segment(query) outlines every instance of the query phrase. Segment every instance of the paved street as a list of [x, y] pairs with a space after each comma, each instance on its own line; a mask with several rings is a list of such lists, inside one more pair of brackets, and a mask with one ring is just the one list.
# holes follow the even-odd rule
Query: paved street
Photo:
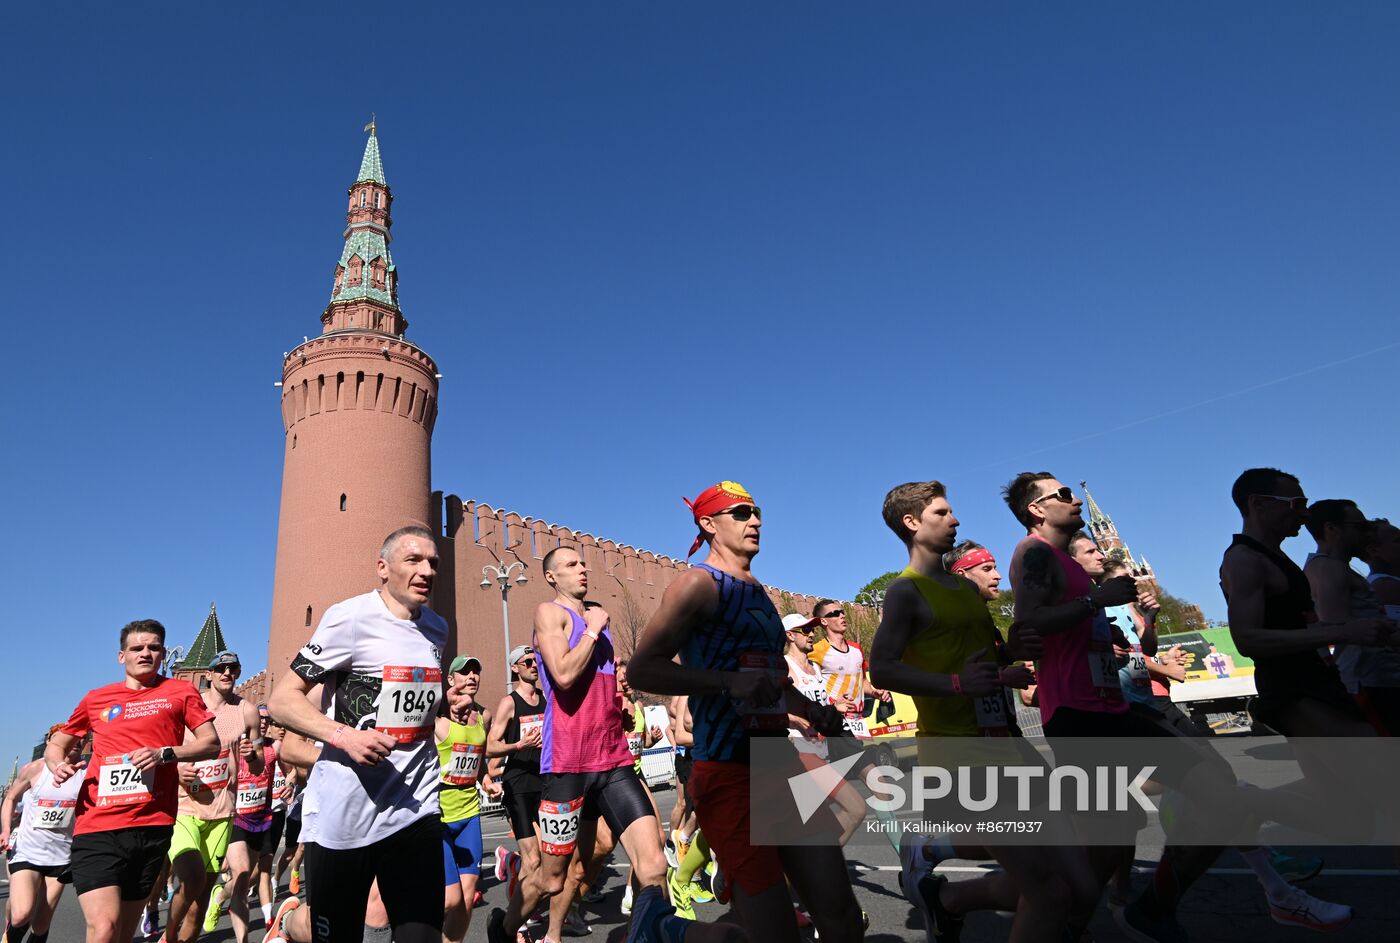
[[[1263, 943], [1267, 941], [1302, 941], [1323, 936], [1304, 930], [1276, 925], [1269, 918], [1261, 890], [1236, 854], [1227, 851], [1213, 871], [1192, 890], [1183, 907], [1182, 921], [1193, 943]], [[1400, 880], [1388, 849], [1363, 848], [1359, 849], [1317, 849], [1327, 858], [1328, 870], [1304, 886], [1316, 896], [1352, 904], [1358, 916], [1347, 929], [1325, 936], [1329, 943], [1368, 943], [1400, 939]], [[870, 915], [871, 929], [866, 938], [873, 943], [923, 940], [922, 931], [896, 886], [897, 858], [887, 846], [882, 849], [857, 849], [852, 855], [851, 879], [862, 906]], [[620, 855], [609, 876], [606, 900], [589, 910], [593, 931], [589, 938], [601, 941], [622, 924], [619, 907], [626, 861]], [[963, 938], [968, 943], [990, 943], [1006, 939], [1010, 921], [1004, 914], [976, 914], [968, 919]], [[53, 943], [83, 940], [81, 913], [70, 889], [60, 906], [50, 938]], [[467, 939], [473, 943], [485, 943], [485, 920], [491, 909], [504, 906], [504, 888], [489, 877], [484, 884], [485, 904], [476, 911]], [[1091, 927], [1095, 940], [1104, 943], [1125, 939], [1107, 912], [1102, 910]], [[489, 869], [491, 851], [500, 841], [510, 845], [505, 821], [496, 815], [488, 819], [484, 830]], [[939, 869], [951, 880], [969, 880], [984, 870], [975, 862], [948, 862]], [[1147, 862], [1156, 860], [1160, 847], [1139, 845], [1139, 886], [1150, 878]], [[215, 933], [202, 938], [212, 943], [223, 943], [234, 938], [226, 916]], [[715, 904], [696, 905], [703, 919], [720, 919], [726, 910]], [[674, 803], [673, 790], [658, 791], [657, 800], [665, 815]], [[260, 943], [263, 933], [261, 916], [254, 918], [252, 939]]]

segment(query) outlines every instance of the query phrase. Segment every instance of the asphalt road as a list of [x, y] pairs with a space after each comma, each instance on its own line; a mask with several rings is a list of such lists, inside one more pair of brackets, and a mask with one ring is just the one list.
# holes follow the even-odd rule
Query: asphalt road
[[[1389, 849], [1374, 848], [1312, 848], [1327, 859], [1327, 871], [1305, 885], [1309, 892], [1325, 899], [1352, 904], [1357, 916], [1347, 928], [1325, 936], [1329, 943], [1371, 943], [1400, 940], [1400, 877]], [[1193, 943], [1263, 943], [1267, 941], [1306, 941], [1323, 935], [1272, 923], [1257, 883], [1237, 855], [1229, 851], [1191, 891], [1182, 905], [1181, 920]], [[871, 929], [865, 938], [871, 943], [924, 942], [923, 929], [897, 888], [897, 857], [887, 846], [849, 850], [850, 878], [862, 907], [870, 915]], [[587, 938], [601, 942], [624, 921], [618, 909], [627, 866], [620, 851], [610, 871], [605, 900], [588, 910], [593, 931]], [[1010, 924], [1008, 915], [981, 912], [968, 917], [962, 939], [970, 943], [1006, 940]], [[60, 904], [49, 939], [54, 943], [84, 940], [82, 916], [70, 889]], [[483, 881], [484, 905], [476, 910], [467, 939], [473, 943], [485, 943], [485, 923], [491, 909], [505, 906], [505, 889], [489, 877]], [[494, 815], [483, 824], [488, 868], [496, 844], [512, 845], [504, 819]], [[1090, 928], [1095, 940], [1104, 943], [1126, 939], [1103, 908]], [[1145, 840], [1138, 846], [1138, 887], [1150, 880], [1150, 868], [1160, 854], [1160, 846]], [[972, 880], [987, 867], [975, 862], [951, 861], [938, 869], [951, 880]], [[720, 920], [727, 911], [717, 904], [699, 904], [696, 910], [702, 920]], [[234, 939], [226, 916], [216, 932], [202, 938], [213, 943]], [[674, 791], [661, 789], [655, 796], [665, 815], [674, 803]], [[251, 939], [260, 943], [263, 935], [261, 916], [254, 917]], [[0, 889], [8, 897], [8, 883]]]

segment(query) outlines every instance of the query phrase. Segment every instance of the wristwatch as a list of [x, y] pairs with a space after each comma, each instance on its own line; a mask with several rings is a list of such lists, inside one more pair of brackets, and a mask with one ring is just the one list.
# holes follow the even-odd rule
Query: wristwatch
[[159, 764], [168, 764], [176, 761], [175, 748], [172, 746], [161, 747], [159, 754]]

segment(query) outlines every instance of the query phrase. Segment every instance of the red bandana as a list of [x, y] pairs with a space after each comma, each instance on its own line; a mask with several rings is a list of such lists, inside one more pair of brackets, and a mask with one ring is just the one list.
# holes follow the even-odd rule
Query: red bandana
[[[711, 516], [732, 506], [743, 504], [754, 504], [753, 499], [743, 486], [733, 481], [723, 481], [703, 491], [694, 501], [684, 498], [683, 500], [692, 511], [697, 527], [701, 518]], [[695, 539], [687, 555], [687, 561], [704, 542], [703, 530]]]
[[968, 553], [956, 561], [950, 569], [952, 573], [957, 574], [989, 562], [995, 562], [993, 555], [984, 548], [979, 548]]

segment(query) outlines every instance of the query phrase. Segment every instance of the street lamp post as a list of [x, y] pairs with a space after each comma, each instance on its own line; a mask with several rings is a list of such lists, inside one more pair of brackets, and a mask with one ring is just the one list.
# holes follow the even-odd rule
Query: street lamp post
[[[513, 581], [515, 585], [523, 585], [529, 581], [524, 572], [525, 563], [518, 561], [498, 566], [488, 565], [482, 566], [483, 578], [479, 586], [484, 589], [491, 588], [493, 580], [499, 584], [502, 600], [504, 653], [507, 658], [511, 648], [508, 603], [508, 597], [512, 582], [511, 575], [518, 567], [519, 572]], [[511, 666], [506, 664], [506, 681], [507, 691], [511, 683]]]

